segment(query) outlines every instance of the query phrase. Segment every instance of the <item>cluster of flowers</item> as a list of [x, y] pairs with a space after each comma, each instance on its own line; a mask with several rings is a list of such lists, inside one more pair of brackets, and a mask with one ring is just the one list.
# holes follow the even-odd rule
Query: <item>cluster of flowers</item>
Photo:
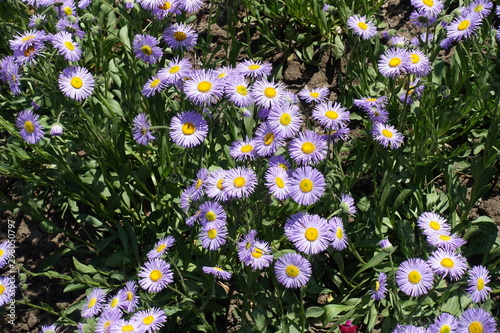
[[[404, 294], [414, 297], [427, 294], [434, 284], [434, 276], [445, 279], [451, 283], [456, 282], [464, 276], [467, 270], [467, 261], [457, 250], [467, 242], [456, 234], [451, 234], [451, 227], [445, 218], [435, 212], [424, 212], [418, 217], [417, 225], [425, 236], [429, 245], [435, 248], [427, 260], [419, 258], [411, 258], [400, 264], [395, 276], [395, 282]], [[472, 327], [482, 328], [481, 332], [493, 332], [496, 324], [490, 314], [480, 308], [465, 310], [460, 321], [450, 314], [444, 313], [438, 317], [428, 332], [439, 332], [446, 325], [454, 330], [461, 326], [465, 333]], [[492, 289], [487, 285], [490, 281], [489, 271], [483, 266], [479, 265], [471, 268], [468, 272], [467, 287], [466, 291], [471, 300], [475, 303], [480, 303], [486, 301]], [[375, 284], [375, 289], [368, 291], [374, 300], [381, 300], [386, 298], [387, 291], [388, 277], [386, 273], [381, 272]], [[400, 333], [405, 332], [421, 332], [411, 330], [414, 326], [398, 326], [394, 332]], [[389, 250], [392, 246], [388, 240], [384, 240], [379, 243], [383, 249]]]
[[[7, 276], [0, 276], [0, 306], [10, 303], [13, 299], [15, 295], [15, 281], [11, 277]], [[14, 246], [12, 242], [6, 241], [2, 241], [4, 242], [0, 242], [0, 270], [7, 266], [10, 256], [14, 250]]]

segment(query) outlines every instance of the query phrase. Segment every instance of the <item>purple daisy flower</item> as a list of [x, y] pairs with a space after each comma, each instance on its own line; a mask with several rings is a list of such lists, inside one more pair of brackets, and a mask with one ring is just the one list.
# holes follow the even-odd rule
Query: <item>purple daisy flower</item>
[[120, 319], [121, 319], [121, 313], [119, 312], [105, 312], [98, 318], [95, 329], [95, 333], [109, 333], [110, 331], [110, 327]]
[[436, 20], [436, 16], [432, 16], [428, 15], [425, 11], [421, 10], [416, 10], [411, 13], [409, 18], [409, 22], [419, 27], [423, 28], [428, 27], [433, 24]]
[[414, 81], [410, 82], [408, 89], [409, 90], [404, 90], [398, 97], [401, 102], [407, 104], [411, 105], [414, 101], [419, 100], [425, 88], [425, 86], [421, 83], [419, 78], [418, 78]]
[[392, 46], [397, 47], [403, 48], [407, 46], [409, 42], [407, 38], [403, 36], [393, 36], [389, 41], [389, 42]]
[[2, 306], [6, 304], [11, 302], [15, 293], [15, 287], [14, 282], [10, 277], [6, 276], [4, 277], [0, 276], [0, 306]]
[[93, 77], [86, 68], [78, 66], [72, 66], [63, 70], [59, 77], [59, 87], [65, 96], [74, 99], [78, 101], [88, 98], [92, 93], [94, 89], [94, 79]]
[[233, 169], [228, 170], [225, 176], [223, 183], [223, 187], [226, 189], [228, 198], [246, 198], [250, 196], [254, 191], [257, 184], [257, 176], [253, 170], [249, 168], [243, 167], [238, 167]]
[[387, 96], [382, 96], [377, 98], [371, 97], [365, 97], [357, 99], [354, 99], [354, 105], [366, 112], [369, 112], [372, 108], [376, 107], [380, 107], [385, 109], [388, 100]]
[[268, 243], [260, 240], [259, 239], [255, 239], [252, 244], [250, 248], [246, 257], [239, 257], [243, 259], [242, 262], [247, 266], [251, 266], [255, 270], [260, 270], [269, 267], [273, 260], [273, 256], [271, 253], [271, 249]]
[[148, 10], [152, 10], [157, 7], [163, 5], [164, 0], [137, 0], [137, 4], [138, 2], [143, 8]]
[[393, 249], [393, 246], [391, 242], [387, 239], [382, 239], [384, 240], [379, 241], [379, 245], [383, 251], [388, 252]]
[[51, 126], [49, 134], [52, 136], [61, 136], [63, 133], [64, 129], [61, 123], [55, 123]]
[[294, 139], [290, 142], [289, 147], [289, 152], [290, 156], [296, 163], [300, 165], [309, 164], [315, 165], [324, 160], [326, 156], [327, 150], [327, 143], [324, 137], [312, 131], [308, 130], [304, 133], [301, 133]]
[[236, 161], [255, 160], [258, 155], [255, 150], [255, 146], [254, 139], [248, 137], [244, 140], [239, 140], [232, 143], [230, 149], [230, 154]]
[[250, 94], [249, 85], [246, 78], [242, 75], [233, 75], [224, 81], [224, 91], [227, 96], [232, 103], [239, 107], [247, 107], [253, 104], [253, 100]]
[[126, 295], [126, 299], [124, 303], [124, 309], [128, 312], [130, 313], [134, 311], [138, 306], [139, 296], [138, 298], [137, 291], [137, 285], [135, 281], [127, 281], [124, 288], [122, 289]]
[[429, 74], [431, 70], [431, 66], [429, 58], [421, 51], [417, 49], [409, 51], [410, 62], [407, 71], [418, 76], [425, 76]]
[[190, 79], [184, 82], [183, 90], [189, 100], [198, 105], [211, 105], [216, 103], [222, 95], [223, 91], [223, 84], [218, 80], [216, 78], [213, 71], [209, 70], [198, 70], [191, 73]]
[[219, 222], [226, 223], [227, 216], [223, 208], [219, 203], [211, 201], [207, 201], [200, 205], [199, 209], [200, 211], [200, 218], [203, 225], [215, 222]]
[[319, 104], [313, 109], [312, 116], [315, 120], [319, 122], [321, 126], [327, 129], [332, 130], [336, 130], [340, 128], [345, 126], [350, 120], [350, 112], [340, 104], [336, 102], [329, 102]]
[[156, 63], [162, 58], [163, 54], [162, 49], [158, 46], [159, 42], [158, 38], [146, 34], [142, 35], [138, 34], [134, 37], [133, 44], [133, 50], [136, 57], [147, 63], [152, 64]]
[[355, 215], [357, 211], [353, 197], [348, 194], [344, 193], [339, 197], [340, 203], [340, 207], [345, 214], [352, 215], [350, 216]]
[[154, 16], [160, 21], [168, 17], [173, 14], [180, 15], [181, 13], [180, 7], [181, 1], [177, 0], [168, 0], [170, 1], [165, 1], [160, 5], [156, 7], [151, 11]]
[[123, 309], [126, 305], [127, 294], [121, 290], [115, 294], [110, 296], [107, 299], [103, 308], [103, 313], [113, 312], [121, 314]]
[[65, 18], [60, 18], [56, 24], [56, 27], [57, 31], [66, 31], [76, 36], [81, 39], [85, 38], [86, 33], [80, 28], [79, 23], [78, 21], [72, 22]]
[[240, 261], [245, 262], [247, 258], [251, 255], [252, 251], [253, 244], [257, 241], [256, 234], [257, 236], [257, 231], [253, 229], [246, 234], [241, 237], [237, 244], [238, 254]]
[[411, 61], [408, 53], [405, 49], [397, 48], [390, 48], [382, 55], [378, 63], [379, 72], [383, 75], [389, 78], [394, 78], [400, 75], [405, 73], [410, 65]]
[[31, 48], [35, 48], [39, 47], [48, 39], [47, 35], [44, 31], [40, 30], [30, 30], [23, 33], [16, 35], [14, 39], [8, 41], [13, 52], [19, 51], [24, 52]]
[[158, 71], [157, 76], [168, 86], [172, 85], [176, 85], [182, 82], [183, 78], [187, 77], [191, 73], [192, 67], [191, 62], [186, 58], [180, 59], [177, 57], [170, 61], [166, 68], [163, 68]]
[[451, 333], [456, 331], [458, 327], [458, 319], [454, 316], [448, 313], [443, 313], [439, 315], [429, 327], [427, 331], [427, 333], [440, 333], [447, 332]]
[[258, 128], [255, 134], [254, 142], [256, 151], [259, 156], [266, 157], [272, 155], [277, 151], [279, 147], [283, 146], [285, 142], [283, 138], [275, 131], [271, 127], [268, 122], [263, 122]]
[[173, 117], [170, 124], [170, 135], [173, 141], [178, 145], [182, 147], [189, 148], [199, 145], [205, 140], [208, 132], [208, 126], [203, 116], [196, 112], [192, 111], [185, 111]]
[[418, 226], [425, 235], [436, 234], [443, 235], [449, 235], [451, 230], [451, 226], [447, 222], [445, 218], [438, 214], [433, 212], [424, 212], [418, 217], [417, 224]]
[[272, 130], [277, 133], [280, 137], [287, 138], [291, 138], [297, 135], [302, 126], [303, 121], [298, 106], [289, 104], [285, 104], [272, 109], [269, 114], [267, 121]]
[[467, 242], [456, 234], [452, 234], [448, 235], [448, 234], [431, 233], [426, 235], [428, 243], [433, 246], [436, 247], [454, 251], [460, 247], [466, 244]]
[[173, 282], [173, 274], [168, 263], [161, 259], [153, 259], [146, 262], [141, 268], [137, 276], [142, 279], [139, 282], [140, 286], [145, 290], [151, 292], [157, 293], [164, 289], [167, 285]]
[[367, 21], [366, 16], [352, 15], [347, 21], [347, 26], [355, 31], [353, 32], [366, 40], [370, 39], [375, 36], [377, 32], [377, 28], [371, 21]]
[[401, 263], [396, 274], [396, 282], [399, 287], [406, 295], [414, 297], [425, 294], [429, 291], [433, 284], [433, 274], [432, 270], [424, 260], [419, 258], [412, 258]]
[[170, 26], [166, 28], [163, 34], [163, 38], [168, 46], [173, 49], [179, 49], [185, 51], [192, 49], [196, 45], [197, 41], [198, 35], [194, 29], [187, 25], [175, 23]]
[[427, 15], [431, 17], [437, 17], [439, 13], [440, 14], [444, 7], [443, 1], [439, 0], [411, 0], [411, 3], [417, 10], [422, 11]]
[[36, 144], [44, 137], [43, 126], [38, 122], [39, 116], [35, 114], [30, 110], [24, 110], [19, 113], [16, 119], [16, 125], [22, 138], [27, 142], [31, 144]]
[[155, 139], [150, 130], [151, 124], [148, 115], [145, 113], [141, 113], [133, 119], [133, 127], [132, 132], [134, 140], [138, 143], [142, 145], [147, 145], [151, 141]]
[[209, 198], [212, 198], [217, 201], [227, 201], [227, 190], [223, 187], [225, 176], [226, 178], [227, 171], [223, 169], [218, 169], [210, 172], [204, 184], [204, 188], [206, 193]]
[[270, 194], [279, 200], [284, 200], [289, 197], [290, 185], [290, 181], [288, 171], [278, 166], [270, 167], [266, 172], [265, 177], [266, 182], [265, 184], [269, 189]]
[[475, 12], [467, 12], [454, 19], [447, 27], [447, 37], [451, 38], [455, 41], [459, 41], [463, 38], [469, 38], [473, 35], [475, 35], [481, 23], [481, 16]]
[[464, 275], [467, 268], [467, 263], [465, 258], [461, 255], [451, 250], [442, 249], [438, 249], [431, 253], [428, 262], [432, 270], [438, 275], [444, 277], [442, 278], [448, 277], [452, 280], [458, 280]]
[[227, 228], [224, 222], [211, 222], [213, 223], [208, 223], [202, 226], [199, 234], [199, 238], [201, 242], [202, 247], [211, 251], [219, 249], [222, 245], [226, 243], [226, 238], [228, 233]]
[[310, 205], [317, 202], [324, 193], [326, 185], [324, 176], [317, 170], [309, 166], [304, 166], [296, 169], [291, 173], [290, 188], [290, 197], [296, 202], [302, 205]]
[[203, 266], [202, 268], [203, 272], [207, 274], [211, 274], [216, 277], [220, 278], [223, 280], [230, 280], [232, 276], [232, 273], [229, 272], [222, 269], [218, 267]]
[[333, 248], [340, 251], [345, 249], [348, 245], [348, 241], [347, 236], [344, 229], [344, 225], [342, 219], [339, 217], [332, 217], [328, 222], [329, 225], [333, 235], [331, 244]]
[[14, 244], [9, 241], [5, 240], [7, 241], [0, 242], [0, 269], [4, 267], [7, 264], [10, 257], [15, 251]]
[[469, 308], [463, 312], [459, 321], [459, 326], [456, 333], [469, 333], [474, 332], [493, 333], [497, 332], [496, 322], [492, 315], [483, 309], [481, 308]]
[[375, 281], [375, 285], [374, 289], [369, 291], [369, 293], [372, 299], [379, 301], [385, 299], [388, 290], [387, 287], [387, 276], [385, 273], [381, 272], [378, 277], [377, 281]]
[[164, 325], [167, 320], [167, 316], [163, 310], [157, 307], [154, 307], [149, 309], [140, 311], [134, 313], [130, 320], [130, 321], [142, 326], [146, 332], [156, 332], [160, 330]]
[[330, 93], [328, 88], [324, 87], [319, 88], [309, 89], [305, 87], [298, 93], [298, 97], [305, 101], [307, 103], [323, 103], [328, 97], [329, 93]]
[[294, 223], [291, 228], [287, 232], [288, 238], [300, 252], [310, 255], [319, 253], [327, 249], [331, 242], [334, 236], [330, 229], [326, 219], [322, 218], [317, 215], [308, 215], [300, 220], [300, 223]]
[[400, 132], [395, 129], [395, 127], [387, 124], [379, 123], [375, 123], [371, 131], [373, 138], [383, 146], [387, 148], [396, 149], [400, 147], [404, 140], [404, 136]]
[[193, 187], [191, 199], [194, 201], [198, 201], [203, 195], [204, 193], [204, 188], [203, 186], [209, 174], [209, 171], [205, 168], [201, 168], [196, 174], [196, 178], [193, 182], [192, 188]]
[[143, 327], [141, 323], [130, 320], [118, 319], [117, 321], [113, 323], [113, 324], [109, 329], [109, 333], [121, 333], [125, 332], [132, 333], [143, 333], [145, 332], [145, 328]]
[[284, 157], [281, 155], [273, 155], [275, 156], [271, 156], [268, 161], [268, 167], [270, 168], [275, 167], [279, 167], [285, 170], [286, 171], [288, 171], [291, 167], [290, 161], [289, 161]]
[[285, 94], [285, 88], [283, 83], [279, 82], [278, 83], [264, 79], [260, 79], [253, 84], [251, 88], [251, 95], [256, 105], [266, 108], [274, 108], [279, 106], [286, 101]]
[[275, 272], [277, 280], [283, 285], [287, 288], [296, 288], [305, 286], [309, 280], [312, 273], [311, 265], [309, 261], [300, 255], [295, 253], [287, 253], [282, 256], [278, 258], [275, 264]]
[[154, 248], [147, 253], [147, 258], [150, 260], [154, 259], [158, 259], [170, 248], [175, 244], [175, 240], [172, 236], [168, 236], [159, 240], [155, 243]]
[[203, 0], [183, 0], [181, 3], [181, 5], [184, 11], [191, 13], [196, 12], [200, 10], [204, 4]]
[[81, 310], [81, 316], [84, 318], [89, 318], [97, 316], [101, 311], [103, 309], [106, 296], [105, 292], [99, 288], [93, 288], [87, 297], [84, 305]]
[[76, 61], [80, 60], [82, 55], [82, 51], [78, 44], [79, 43], [74, 42], [71, 34], [65, 31], [55, 33], [50, 39], [54, 47], [64, 56], [66, 60], [71, 61]]
[[272, 69], [272, 65], [267, 62], [256, 61], [250, 60], [245, 60], [237, 64], [236, 69], [240, 74], [250, 77], [255, 78], [261, 78], [266, 77], [271, 74]]
[[466, 11], [468, 11], [476, 13], [483, 18], [489, 15], [491, 12], [493, 8], [493, 3], [489, 0], [474, 0], [466, 7]]
[[21, 93], [20, 84], [21, 86], [20, 79], [20, 75], [19, 73], [20, 69], [20, 65], [16, 62], [16, 58], [13, 56], [7, 56], [0, 61], [0, 80], [8, 83], [11, 91], [13, 95], [18, 95]]
[[141, 92], [145, 97], [150, 97], [155, 95], [165, 89], [167, 86], [166, 82], [162, 81], [162, 79], [158, 76], [154, 76], [150, 78], [149, 78], [146, 83], [145, 83]]
[[489, 272], [486, 267], [479, 265], [471, 268], [468, 273], [469, 277], [467, 281], [468, 282], [467, 293], [474, 303], [480, 303], [485, 301], [488, 299], [489, 295], [492, 290], [487, 284], [491, 281], [490, 278]]

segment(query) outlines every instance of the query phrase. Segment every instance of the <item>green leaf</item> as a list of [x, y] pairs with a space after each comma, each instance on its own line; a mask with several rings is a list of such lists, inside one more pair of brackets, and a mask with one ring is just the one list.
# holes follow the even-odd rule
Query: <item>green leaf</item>
[[388, 255], [388, 253], [384, 252], [379, 252], [373, 257], [365, 264], [352, 276], [351, 281], [358, 275], [364, 271], [377, 265], [383, 261]]
[[73, 262], [75, 266], [75, 267], [78, 271], [83, 273], [86, 274], [93, 274], [99, 272], [91, 265], [86, 265], [80, 262], [75, 258], [77, 257], [73, 257]]
[[317, 306], [313, 306], [306, 309], [306, 317], [309, 318], [317, 318], [321, 316], [325, 313], [325, 310], [321, 307]]

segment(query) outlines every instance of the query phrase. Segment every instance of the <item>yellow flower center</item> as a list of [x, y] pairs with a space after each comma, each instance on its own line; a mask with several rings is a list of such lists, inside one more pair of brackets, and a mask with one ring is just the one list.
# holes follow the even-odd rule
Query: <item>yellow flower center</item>
[[149, 277], [150, 277], [150, 281], [151, 280], [154, 282], [156, 282], [162, 278], [162, 274], [160, 270], [152, 270]]
[[362, 22], [358, 22], [358, 27], [363, 30], [367, 30], [368, 29], [368, 25], [366, 23]]
[[109, 330], [108, 330], [112, 323], [112, 321], [108, 321], [104, 323], [103, 327], [105, 330], [105, 332], [109, 332]]
[[277, 94], [276, 89], [275, 89], [272, 87], [268, 87], [264, 89], [264, 96], [268, 98], [274, 98], [276, 95]]
[[298, 276], [300, 272], [299, 268], [297, 266], [293, 265], [289, 265], [285, 270], [285, 273], [290, 277], [294, 278]]
[[202, 179], [198, 179], [196, 184], [195, 187], [197, 189], [198, 189], [202, 186], [203, 182], [203, 181]]
[[3, 256], [5, 251], [2, 249], [0, 249], [0, 258]]
[[153, 318], [155, 317], [151, 315], [149, 316], [148, 316], [143, 319], [143, 323], [146, 325], [151, 325], [153, 322], [155, 318]]
[[412, 53], [411, 55], [410, 53], [410, 58], [412, 63], [415, 64], [417, 64], [420, 60], [420, 58], [418, 54]]
[[210, 229], [207, 233], [208, 238], [212, 239], [216, 238], [217, 234], [217, 229]]
[[257, 64], [251, 64], [253, 65], [249, 65], [248, 68], [250, 70], [256, 70], [260, 69], [261, 66]]
[[378, 100], [375, 98], [368, 98], [364, 100], [368, 102], [374, 102]]
[[429, 226], [431, 229], [436, 230], [440, 230], [441, 226], [437, 221], [430, 221]]
[[262, 250], [258, 248], [254, 248], [252, 252], [252, 256], [255, 258], [259, 258], [262, 257], [263, 253], [263, 251]]
[[464, 20], [460, 22], [457, 28], [457, 29], [461, 31], [465, 30], [469, 27], [471, 22], [468, 20]]
[[339, 115], [338, 114], [337, 112], [329, 110], [330, 111], [326, 111], [325, 114], [326, 117], [333, 120], [337, 119]]
[[450, 333], [451, 331], [451, 327], [448, 325], [444, 325], [440, 328], [439, 333]]
[[477, 281], [477, 288], [480, 292], [485, 286], [485, 283], [483, 279], [482, 278], [478, 278]]
[[469, 333], [483, 333], [483, 325], [479, 322], [475, 321], [470, 324], [468, 329]]
[[206, 93], [210, 91], [212, 87], [212, 84], [208, 81], [201, 81], [198, 85], [197, 87], [198, 91], [202, 93]]
[[217, 183], [217, 185], [216, 185], [219, 190], [223, 190], [224, 189], [223, 184], [224, 179], [222, 178], [223, 179], [219, 179]]
[[317, 228], [311, 227], [306, 229], [304, 235], [307, 240], [313, 242], [311, 241], [315, 241], [319, 236], [319, 233]]
[[391, 67], [398, 67], [402, 62], [400, 58], [395, 57], [391, 59], [390, 58], [389, 65]]
[[173, 36], [176, 40], [180, 42], [185, 40], [187, 37], [186, 33], [185, 33], [181, 31], [178, 31], [174, 32]]
[[207, 220], [212, 222], [213, 221], [216, 219], [216, 214], [212, 211], [208, 211], [205, 215], [205, 216]]
[[240, 188], [244, 187], [246, 183], [246, 179], [245, 178], [240, 176], [234, 179], [233, 184], [236, 188]]
[[484, 6], [483, 5], [479, 5], [475, 7], [474, 10], [476, 12], [481, 12], [484, 8]]
[[222, 78], [226, 77], [227, 73], [223, 72], [221, 72], [217, 77], [218, 79], [222, 79]]
[[156, 87], [160, 84], [161, 80], [157, 78], [151, 82], [150, 85], [151, 88], [155, 88]]
[[125, 325], [122, 328], [122, 332], [133, 332], [135, 330], [133, 326], [131, 325], [127, 325], [129, 324]]
[[159, 245], [156, 249], [156, 253], [157, 251], [158, 253], [163, 251], [166, 247], [166, 245], [164, 244]]
[[97, 298], [93, 297], [95, 298], [91, 298], [88, 303], [87, 307], [90, 308], [94, 307], [97, 301]]
[[408, 279], [410, 283], [414, 284], [418, 284], [421, 280], [421, 275], [418, 271], [414, 270], [408, 274]]
[[271, 132], [270, 132], [265, 135], [264, 140], [263, 140], [265, 145], [268, 146], [274, 141], [274, 137], [275, 137], [273, 133]]
[[169, 73], [171, 74], [175, 74], [176, 73], [180, 70], [180, 66], [176, 65], [174, 66], [173, 66], [169, 69]]
[[110, 307], [113, 308], [115, 308], [118, 304], [119, 303], [119, 299], [115, 298], [111, 301]]
[[169, 10], [171, 7], [171, 3], [167, 1], [164, 1], [166, 2], [162, 2], [164, 3], [157, 8], [164, 10]]
[[243, 96], [245, 96], [249, 93], [248, 92], [247, 88], [243, 85], [238, 85], [236, 88], [236, 92]]
[[127, 292], [127, 298], [126, 298], [128, 302], [132, 301], [133, 297], [134, 296], [132, 292], [128, 291]]
[[451, 240], [451, 237], [447, 235], [440, 235], [439, 238], [440, 240], [447, 241]]
[[314, 143], [308, 142], [304, 142], [301, 148], [301, 149], [304, 154], [310, 154], [314, 152], [315, 151], [315, 147]]
[[423, 2], [426, 6], [431, 7], [433, 7], [434, 3], [434, 1], [432, 0], [423, 0]]
[[193, 123], [187, 122], [182, 125], [182, 133], [185, 135], [191, 135], [196, 131], [196, 127]]
[[337, 228], [336, 233], [337, 240], [338, 238], [339, 240], [343, 238], [343, 233], [342, 228]]
[[310, 92], [310, 96], [316, 99], [317, 98], [319, 97], [319, 93], [317, 92]]
[[71, 16], [73, 14], [73, 10], [69, 7], [65, 7], [63, 11], [64, 11], [64, 12], [67, 16]]
[[375, 289], [374, 287], [375, 291], [378, 291], [380, 287], [380, 285], [379, 281], [375, 281]]
[[67, 49], [71, 51], [74, 51], [75, 47], [73, 43], [70, 41], [65, 41], [64, 44]]
[[446, 268], [450, 269], [454, 267], [454, 261], [452, 259], [448, 258], [443, 258], [441, 261], [441, 266], [445, 267]]
[[311, 192], [314, 186], [312, 181], [308, 179], [304, 179], [299, 183], [299, 187], [301, 191], [306, 193]]
[[251, 145], [245, 145], [241, 147], [241, 152], [244, 153], [249, 153], [253, 151], [253, 146]]
[[34, 124], [30, 121], [25, 121], [24, 125], [24, 129], [29, 133], [33, 133], [35, 129], [34, 126]]
[[71, 86], [76, 89], [80, 89], [83, 85], [83, 80], [81, 78], [77, 77], [72, 77], [70, 81]]
[[381, 133], [382, 133], [382, 135], [388, 138], [392, 138], [393, 137], [393, 133], [390, 131], [386, 129], [383, 129]]
[[33, 35], [29, 35], [27, 36], [23, 38], [22, 37], [22, 42], [27, 42], [35, 38], [35, 36]]
[[3, 294], [5, 290], [5, 286], [0, 284], [0, 295], [2, 295]]
[[284, 164], [281, 163], [277, 165], [282, 169], [286, 171], [288, 170], [288, 167]]
[[276, 185], [280, 188], [284, 188], [285, 186], [285, 184], [282, 178], [278, 177], [276, 177], [275, 182]]
[[152, 54], [153, 54], [153, 52], [152, 48], [148, 45], [145, 45], [141, 47], [141, 49], [142, 53], [143, 53], [148, 56]]
[[291, 120], [291, 116], [287, 113], [283, 113], [280, 118], [280, 124], [284, 126], [288, 126], [290, 124]]

